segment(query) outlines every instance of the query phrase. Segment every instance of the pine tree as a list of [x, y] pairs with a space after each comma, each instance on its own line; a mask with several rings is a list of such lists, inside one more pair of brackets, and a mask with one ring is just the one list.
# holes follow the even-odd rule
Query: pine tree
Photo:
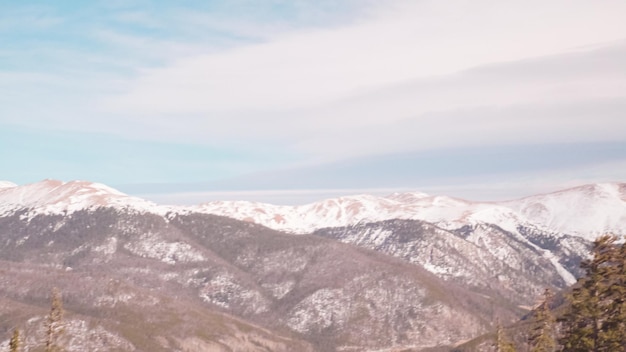
[[20, 348], [20, 336], [18, 328], [14, 329], [13, 334], [9, 342], [10, 352], [19, 352]]
[[59, 345], [59, 338], [64, 334], [63, 317], [63, 309], [61, 296], [57, 288], [52, 289], [51, 309], [46, 321], [46, 331], [45, 352], [60, 352], [64, 350]]
[[531, 330], [529, 339], [530, 349], [531, 352], [553, 352], [556, 350], [555, 331], [555, 325], [556, 321], [550, 309], [550, 305], [553, 297], [552, 293], [549, 289], [545, 289], [543, 296], [543, 299], [539, 306], [534, 310], [532, 319], [533, 323]]
[[509, 341], [506, 337], [503, 329], [501, 325], [498, 323], [497, 327], [496, 336], [496, 352], [516, 352], [516, 350], [514, 344]]
[[626, 350], [626, 245], [623, 244], [613, 252], [612, 263], [607, 294], [609, 301], [603, 327], [603, 335], [607, 350], [611, 351]]
[[572, 293], [568, 298], [570, 305], [563, 318], [565, 334], [561, 340], [564, 352], [587, 352], [614, 351], [608, 346], [612, 345], [611, 340], [615, 339], [613, 330], [607, 329], [610, 325], [606, 313], [613, 304], [611, 299], [613, 282], [615, 277], [615, 270], [617, 246], [615, 245], [616, 237], [605, 235], [595, 241], [593, 247], [593, 259], [584, 261], [580, 264], [586, 275], [580, 279], [574, 288]]

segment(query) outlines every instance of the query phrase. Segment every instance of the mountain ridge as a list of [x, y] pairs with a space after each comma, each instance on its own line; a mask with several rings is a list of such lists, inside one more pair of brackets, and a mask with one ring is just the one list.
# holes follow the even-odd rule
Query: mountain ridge
[[[259, 223], [272, 228], [293, 233], [308, 233], [322, 228], [355, 225], [359, 223], [381, 221], [396, 219], [407, 219], [427, 221], [449, 229], [469, 223], [493, 223], [512, 231], [520, 224], [532, 224], [543, 228], [547, 231], [571, 234], [590, 240], [603, 233], [610, 232], [620, 235], [625, 234], [626, 224], [626, 183], [607, 183], [605, 184], [590, 184], [535, 196], [530, 196], [511, 201], [493, 202], [477, 202], [444, 196], [431, 196], [418, 192], [411, 192], [380, 197], [370, 195], [341, 197], [298, 206], [277, 206], [269, 204], [241, 201], [223, 201], [209, 202], [193, 207], [195, 211], [211, 213]], [[582, 210], [575, 212], [568, 200], [572, 198], [578, 199], [579, 206], [588, 209], [594, 209], [593, 216], [580, 217]], [[574, 226], [567, 226], [576, 219], [580, 221]], [[562, 205], [554, 205], [561, 199]]]
[[130, 196], [102, 184], [85, 181], [69, 181], [45, 180], [40, 182], [19, 186], [7, 181], [0, 181], [0, 214], [26, 208], [35, 213], [60, 214], [102, 206], [110, 206], [163, 215], [169, 212], [197, 212], [225, 216], [256, 223], [281, 231], [293, 233], [311, 233], [322, 228], [347, 226], [365, 222], [372, 222], [396, 219], [406, 219], [427, 221], [449, 229], [467, 224], [492, 223], [512, 231], [520, 224], [531, 224], [542, 227], [548, 231], [570, 234], [592, 240], [598, 235], [607, 232], [623, 235], [626, 228], [626, 183], [608, 183], [590, 184], [501, 202], [478, 202], [445, 196], [431, 195], [420, 192], [395, 193], [382, 197], [364, 194], [327, 199], [303, 205], [289, 206], [247, 201], [213, 201], [191, 206], [179, 206], [161, 205], [136, 197]]

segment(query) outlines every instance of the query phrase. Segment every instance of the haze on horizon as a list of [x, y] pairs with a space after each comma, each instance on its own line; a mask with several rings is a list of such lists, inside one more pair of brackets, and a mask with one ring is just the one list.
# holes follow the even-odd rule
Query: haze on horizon
[[626, 3], [619, 1], [466, 1], [354, 0], [336, 1], [142, 1], [131, 4], [121, 1], [0, 3], [0, 180], [24, 184], [47, 178], [96, 181], [162, 203], [188, 204], [219, 199], [244, 199], [293, 204], [344, 194], [361, 193], [387, 194], [395, 190], [414, 190], [478, 200], [509, 199], [586, 183], [626, 180], [626, 26]]

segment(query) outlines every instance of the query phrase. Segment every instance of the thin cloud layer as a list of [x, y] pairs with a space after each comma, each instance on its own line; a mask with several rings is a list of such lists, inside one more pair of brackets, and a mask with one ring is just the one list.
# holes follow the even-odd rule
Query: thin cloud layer
[[546, 56], [576, 50], [584, 50], [584, 47], [624, 39], [626, 28], [620, 10], [626, 10], [626, 5], [596, 6], [590, 2], [568, 2], [568, 16], [562, 16], [563, 4], [551, 3], [530, 5], [476, 2], [432, 2], [407, 3], [400, 8], [384, 10], [384, 15], [365, 19], [351, 25], [326, 29], [300, 30], [279, 35], [266, 41], [214, 53], [180, 58], [171, 65], [142, 70], [140, 76], [132, 81], [126, 94], [114, 98], [110, 103], [123, 110], [154, 113], [202, 113], [245, 110], [281, 110], [319, 105], [358, 94], [371, 89], [408, 80], [451, 74], [482, 65]]
[[[164, 67], [144, 69], [137, 78], [130, 81], [126, 92], [103, 100], [104, 109], [118, 113], [160, 117], [165, 127], [168, 119], [188, 126], [188, 130], [178, 132], [190, 138], [243, 139], [281, 139], [309, 153], [327, 153], [340, 147], [347, 157], [372, 152], [360, 140], [374, 138], [397, 145], [384, 152], [446, 146], [447, 141], [456, 146], [464, 133], [478, 133], [482, 142], [496, 144], [530, 129], [562, 130], [573, 107], [581, 102], [600, 107], [611, 106], [624, 97], [626, 24], [619, 14], [626, 12], [626, 4], [615, 2], [600, 6], [585, 1], [538, 3], [445, 2], [397, 3], [347, 26], [282, 33], [265, 41], [214, 53], [184, 57]], [[567, 132], [563, 141], [587, 140], [588, 126], [573, 116], [576, 132]], [[411, 144], [402, 136], [410, 125], [433, 140]], [[596, 117], [595, 122], [615, 123], [615, 110]], [[490, 116], [495, 109], [507, 117], [477, 117], [475, 113], [486, 110]], [[543, 114], [530, 116], [517, 112], [524, 109]], [[608, 133], [611, 140], [624, 136]], [[568, 16], [561, 14], [566, 6]], [[359, 133], [347, 134], [350, 129]]]
[[[402, 165], [380, 163], [404, 155], [421, 155], [402, 162], [411, 165], [443, 156], [447, 161], [436, 165], [457, 165], [454, 152], [468, 150], [536, 150], [551, 144], [571, 145], [578, 151], [626, 141], [626, 22], [624, 1], [497, 1], [323, 0], [290, 2], [214, 1], [182, 4], [166, 2], [142, 6], [125, 2], [94, 2], [80, 6], [55, 3], [32, 5], [0, 4], [0, 131], [6, 137], [19, 130], [18, 139], [0, 139], [3, 151], [19, 149], [19, 153], [5, 153], [0, 160], [11, 172], [4, 176], [18, 183], [49, 177], [63, 168], [62, 178], [89, 178], [97, 174], [99, 182], [132, 185], [183, 185], [179, 192], [212, 191], [207, 185], [222, 184], [237, 190], [254, 185], [255, 175], [268, 175], [261, 188], [281, 190], [281, 173], [299, 175], [299, 188], [350, 189], [351, 179], [368, 179], [358, 187], [369, 189], [395, 187], [402, 173], [402, 187], [438, 186], [408, 172]], [[538, 163], [552, 169], [517, 170], [512, 180], [521, 180], [521, 171], [588, 180], [626, 177], [623, 166], [626, 150], [601, 159], [603, 167], [589, 159], [572, 170], [537, 152]], [[447, 166], [431, 177], [454, 189], [453, 182], [479, 184], [459, 168]], [[496, 165], [507, 156], [496, 152], [484, 165]], [[496, 176], [511, 171], [498, 166], [488, 171]], [[54, 145], [59, 152], [51, 156], [50, 148], [29, 146]], [[127, 158], [124, 149], [141, 151]], [[342, 166], [360, 165], [349, 170]]]

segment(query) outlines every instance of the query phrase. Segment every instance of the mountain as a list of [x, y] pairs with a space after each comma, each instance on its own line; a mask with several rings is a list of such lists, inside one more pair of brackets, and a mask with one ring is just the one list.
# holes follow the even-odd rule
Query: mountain
[[[25, 219], [20, 212], [0, 219], [0, 261], [3, 265], [1, 296], [10, 302], [0, 306], [3, 315], [17, 315], [16, 319], [4, 323], [4, 332], [16, 323], [36, 335], [36, 325], [42, 322], [47, 293], [54, 285], [62, 291], [71, 324], [90, 327], [119, 342], [120, 349], [147, 351], [184, 350], [185, 345], [193, 340], [203, 346], [223, 344], [232, 347], [229, 341], [256, 341], [266, 346], [280, 346], [266, 350], [305, 350], [330, 351], [338, 348], [363, 350], [396, 347], [425, 347], [465, 340], [489, 329], [492, 313], [510, 320], [514, 314], [503, 309], [495, 314], [487, 297], [465, 293], [461, 286], [442, 282], [422, 268], [373, 252], [314, 236], [293, 236], [235, 220], [202, 214], [158, 216], [151, 214], [130, 213], [104, 207], [94, 210], [77, 211], [70, 215], [41, 215]], [[90, 340], [75, 351], [97, 343]], [[155, 335], [162, 336], [162, 341], [150, 339]], [[16, 310], [16, 305], [28, 308]], [[84, 334], [79, 328], [74, 334]]]
[[[587, 185], [551, 193], [505, 202], [475, 202], [443, 196], [432, 196], [417, 192], [392, 194], [386, 197], [363, 195], [336, 198], [301, 206], [279, 206], [249, 202], [210, 202], [195, 207], [196, 211], [217, 214], [257, 223], [276, 229], [293, 233], [313, 233], [389, 254], [423, 266], [434, 274], [447, 280], [454, 279], [474, 287], [498, 287], [501, 293], [512, 298], [521, 294], [526, 297], [532, 297], [531, 293], [538, 294], [541, 286], [561, 288], [573, 283], [579, 274], [579, 263], [588, 253], [589, 243], [599, 235], [608, 232], [620, 235], [626, 234], [626, 183]], [[506, 280], [522, 285], [476, 283], [476, 277], [494, 275], [494, 267], [505, 268], [512, 273]], [[457, 254], [440, 263], [431, 255], [416, 252], [423, 246], [432, 251]], [[542, 274], [534, 273], [536, 282], [530, 285], [522, 277], [534, 271], [529, 265], [543, 263]], [[486, 258], [492, 258], [488, 265], [471, 258]], [[459, 248], [473, 248], [464, 254]]]
[[244, 351], [328, 351], [421, 350], [433, 347], [451, 346], [491, 330], [495, 321], [510, 322], [524, 315], [546, 286], [558, 290], [570, 285], [579, 274], [578, 263], [587, 255], [591, 237], [598, 231], [610, 230], [620, 234], [624, 229], [624, 184], [590, 185], [509, 202], [483, 203], [413, 192], [380, 197], [365, 195], [338, 198], [296, 207], [247, 202], [213, 202], [191, 207], [162, 206], [124, 194], [104, 185], [82, 181], [66, 182], [49, 180], [22, 186], [0, 182], [0, 314], [0, 338], [6, 344], [13, 325], [25, 330], [31, 350], [41, 339], [41, 325], [50, 289], [56, 285], [63, 292], [69, 327], [66, 342], [70, 351], [115, 349], [145, 351], [225, 350]]
[[[523, 228], [513, 233], [494, 225], [484, 224], [473, 226], [468, 225], [454, 230], [448, 230], [424, 221], [395, 219], [372, 223], [363, 223], [346, 227], [326, 228], [318, 230], [313, 234], [387, 254], [421, 266], [445, 281], [460, 284], [470, 291], [496, 298], [506, 305], [532, 306], [536, 297], [544, 288], [562, 289], [575, 282], [575, 276], [580, 274], [578, 267], [580, 262], [588, 251], [589, 243], [578, 237], [554, 234]], [[522, 236], [519, 231], [525, 231], [526, 237]]]
[[608, 183], [604, 184], [592, 184], [543, 195], [532, 196], [515, 201], [502, 203], [522, 215], [530, 221], [544, 226], [554, 231], [576, 235], [592, 240], [599, 235], [609, 232], [620, 235], [626, 234], [626, 183]]
[[466, 291], [462, 285], [443, 281], [420, 266], [384, 254], [313, 235], [296, 236], [275, 231], [263, 226], [188, 210], [167, 212], [100, 185], [83, 182], [45, 181], [39, 184], [0, 189], [3, 211], [0, 217], [0, 261], [1, 265], [0, 306], [0, 333], [6, 344], [12, 328], [18, 326], [26, 337], [27, 350], [35, 350], [43, 338], [41, 330], [50, 290], [56, 286], [63, 293], [67, 328], [65, 343], [70, 351], [98, 350], [145, 351], [229, 350], [240, 351], [309, 351], [415, 349], [454, 344], [485, 332], [492, 327], [493, 316], [509, 322], [521, 314], [520, 308], [495, 306], [488, 296]]
[[475, 202], [443, 196], [432, 196], [422, 193], [396, 193], [383, 198], [365, 195], [338, 198], [301, 206], [278, 206], [246, 202], [213, 202], [200, 205], [196, 210], [237, 218], [294, 233], [310, 233], [384, 253], [421, 266], [445, 281], [463, 285], [468, 291], [487, 295], [504, 306], [532, 306], [544, 287], [559, 290], [571, 285], [580, 274], [579, 263], [588, 255], [590, 243], [597, 235], [607, 232], [626, 235], [626, 184], [615, 183], [590, 185], [504, 202]]
[[372, 222], [396, 219], [406, 219], [427, 221], [449, 229], [457, 228], [469, 224], [488, 223], [497, 225], [508, 230], [513, 230], [520, 224], [526, 223], [542, 227], [547, 231], [570, 234], [592, 240], [599, 234], [607, 232], [618, 234], [626, 234], [626, 184], [620, 183], [581, 186], [557, 192], [504, 202], [475, 202], [443, 196], [432, 196], [422, 193], [398, 193], [385, 197], [362, 195], [336, 198], [301, 206], [279, 206], [254, 202], [238, 201], [219, 201], [206, 203], [195, 207], [196, 211], [231, 217], [261, 224], [279, 230], [295, 233], [310, 233], [320, 228], [348, 226], [364, 222]]
[[582, 237], [587, 240], [593, 240], [597, 235], [609, 232], [620, 235], [626, 233], [626, 183], [612, 183], [586, 185], [556, 192], [503, 202], [475, 202], [444, 196], [433, 196], [418, 192], [395, 193], [385, 197], [366, 195], [346, 196], [298, 206], [284, 206], [244, 201], [216, 201], [188, 207], [163, 206], [138, 198], [129, 196], [105, 185], [83, 181], [64, 182], [55, 180], [46, 180], [21, 187], [10, 182], [0, 181], [0, 214], [5, 214], [17, 209], [28, 208], [32, 214], [61, 214], [104, 206], [163, 215], [168, 212], [194, 212], [224, 216], [259, 224], [281, 231], [300, 234], [313, 232], [322, 228], [339, 227], [395, 219], [418, 220], [429, 222], [448, 229], [484, 223], [493, 224], [510, 231], [521, 225], [528, 224], [546, 231]]
[[7, 214], [17, 210], [28, 209], [28, 213], [33, 215], [42, 214], [66, 214], [87, 209], [93, 209], [104, 206], [141, 212], [149, 212], [158, 214], [168, 212], [168, 207], [158, 206], [151, 202], [138, 198], [129, 196], [103, 184], [81, 181], [64, 182], [56, 180], [45, 180], [40, 182], [21, 186], [17, 186], [9, 182], [0, 182], [0, 214]]
[[0, 181], [0, 189], [7, 188], [17, 187], [17, 184], [11, 183], [13, 182], [4, 181]]

